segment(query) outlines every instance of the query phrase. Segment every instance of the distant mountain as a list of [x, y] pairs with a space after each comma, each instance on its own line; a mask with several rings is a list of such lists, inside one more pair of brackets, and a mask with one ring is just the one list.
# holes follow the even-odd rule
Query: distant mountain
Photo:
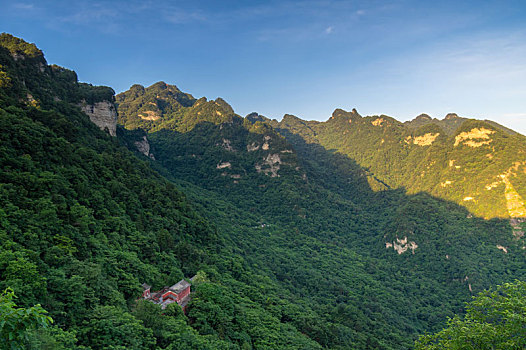
[[[119, 122], [126, 128], [134, 130], [143, 129], [148, 131], [147, 139], [152, 146], [152, 155], [165, 167], [171, 170], [175, 177], [183, 178], [210, 189], [231, 194], [236, 193], [239, 184], [249, 185], [256, 190], [267, 187], [268, 178], [289, 177], [298, 186], [306, 186], [308, 179], [292, 145], [270, 125], [269, 119], [256, 113], [243, 118], [236, 114], [228, 103], [220, 98], [210, 102], [205, 98], [188, 98], [188, 103], [182, 106], [180, 96], [192, 96], [182, 92], [176, 87], [162, 82], [158, 82], [149, 87], [140, 89], [137, 85], [116, 96]], [[143, 115], [153, 115], [155, 112], [157, 117], [154, 125], [143, 119]], [[365, 190], [367, 186], [364, 176], [362, 183], [357, 186], [352, 185], [357, 192]], [[360, 168], [356, 167], [352, 172], [363, 172]], [[138, 124], [130, 124], [130, 120], [135, 120]]]
[[119, 111], [119, 123], [128, 129], [142, 128], [147, 131], [159, 130], [163, 128], [180, 131], [190, 131], [198, 122], [207, 121], [217, 124], [225, 122], [242, 121], [240, 117], [236, 116], [230, 105], [220, 98], [210, 102], [205, 98], [196, 99], [191, 95], [180, 91], [176, 86], [167, 84], [163, 82], [159, 82], [146, 88], [140, 85], [134, 85], [127, 91], [116, 96], [116, 101]]
[[273, 121], [268, 123], [280, 132], [299, 136], [308, 142], [316, 143], [329, 150], [333, 150], [349, 157], [368, 170], [371, 185], [374, 189], [391, 188], [404, 188], [410, 193], [426, 192], [438, 197], [453, 201], [468, 208], [473, 214], [488, 218], [498, 217], [503, 218], [522, 219], [526, 217], [525, 199], [526, 195], [526, 138], [496, 123], [459, 117], [455, 114], [449, 114], [442, 120], [433, 119], [426, 115], [421, 115], [409, 122], [402, 123], [386, 115], [362, 117], [355, 110], [348, 112], [337, 109], [327, 122], [304, 121], [286, 115], [281, 122]]
[[[449, 171], [449, 156], [454, 156], [452, 169], [466, 168], [473, 151], [481, 151], [486, 144], [508, 146], [493, 151], [500, 172], [507, 163], [500, 158], [521, 147], [522, 136], [510, 134], [485, 122], [466, 119], [452, 114], [439, 123], [423, 116], [409, 126], [387, 116], [362, 117], [356, 110], [348, 112], [338, 108], [327, 122], [307, 121], [288, 114], [279, 122], [253, 112], [243, 119], [228, 108], [233, 117], [223, 120], [217, 116], [223, 113], [217, 103], [201, 98], [209, 108], [197, 111], [194, 103], [182, 107], [176, 96], [164, 98], [165, 109], [176, 113], [157, 111], [159, 124], [149, 129], [148, 136], [157, 164], [184, 187], [197, 195], [204, 188], [210, 196], [231, 204], [225, 212], [213, 211], [213, 199], [202, 204], [211, 211], [210, 220], [221, 218], [221, 229], [238, 243], [234, 243], [253, 264], [275, 278], [288, 291], [296, 295], [296, 302], [308, 302], [302, 297], [308, 295], [326, 308], [336, 303], [335, 295], [312, 286], [321, 278], [329, 284], [353, 280], [351, 271], [334, 272], [341, 267], [335, 262], [357, 253], [360, 260], [390, 271], [393, 267], [412, 277], [406, 288], [414, 293], [414, 283], [433, 284], [433, 289], [449, 295], [442, 300], [459, 300], [464, 292], [470, 294], [489, 282], [499, 279], [494, 271], [503, 269], [487, 259], [522, 259], [521, 214], [514, 210], [511, 227], [504, 192], [500, 203], [488, 202], [491, 210], [500, 210], [505, 220], [487, 221], [466, 210], [466, 204], [480, 204], [480, 198], [465, 201], [462, 193], [448, 197], [434, 189], [447, 189], [454, 179], [465, 186], [469, 183], [455, 173], [434, 174], [435, 169]], [[393, 310], [396, 278], [382, 277], [389, 296], [384, 294], [377, 306], [385, 313], [399, 316], [381, 317], [381, 326], [375, 330], [368, 315], [357, 321], [371, 340], [390, 344], [387, 348], [408, 347], [411, 341], [398, 343], [394, 339], [407, 333], [392, 330], [396, 317], [403, 317], [412, 327], [430, 329], [435, 322], [429, 318], [421, 323], [407, 320], [416, 317], [416, 313]], [[176, 90], [173, 86], [157, 83], [144, 89], [145, 93], [136, 99], [131, 99], [133, 87], [115, 98], [126, 102], [123, 110], [118, 102], [119, 118], [127, 128], [134, 129], [126, 121], [155, 111], [162, 93], [158, 89]], [[314, 246], [325, 247], [335, 255], [325, 256], [323, 264], [310, 256], [298, 264], [299, 255], [313, 253], [302, 246], [305, 239], [315, 241]], [[357, 336], [351, 336], [347, 343], [328, 331], [332, 340], [320, 344], [331, 347], [343, 346], [366, 347]], [[335, 323], [349, 331], [345, 316], [327, 315], [324, 322]], [[246, 214], [258, 219], [258, 224], [250, 228], [241, 223]], [[419, 311], [430, 295], [411, 300]], [[477, 266], [484, 261], [492, 265], [491, 271], [480, 273]], [[368, 300], [354, 305], [362, 312], [367, 313], [365, 306], [375, 302]], [[316, 266], [308, 278], [301, 266]], [[383, 273], [375, 269], [370, 276], [376, 281]], [[143, 109], [130, 111], [129, 105], [141, 105]], [[461, 206], [439, 198], [454, 198]], [[406, 256], [403, 268], [400, 264], [400, 256]], [[305, 324], [295, 323], [300, 330], [305, 330]], [[450, 304], [443, 311], [458, 308]], [[487, 180], [485, 172], [477, 180]], [[256, 228], [270, 235], [259, 235]], [[148, 105], [138, 101], [157, 101]], [[488, 209], [488, 204], [473, 208]], [[366, 276], [362, 270], [354, 276]], [[342, 287], [350, 294], [357, 296], [346, 287]], [[313, 329], [306, 332], [314, 337]]]
[[[426, 114], [422, 114], [418, 116], [414, 119], [410, 121], [404, 122], [404, 124], [411, 128], [416, 129], [422, 126], [430, 124], [435, 124], [439, 126], [449, 135], [453, 135], [463, 122], [470, 118], [459, 117], [456, 113], [449, 113], [441, 120], [433, 118]], [[520, 135], [520, 134], [495, 122], [488, 120], [483, 120], [492, 125], [496, 128], [500, 129], [506, 132], [511, 135]]]
[[[197, 349], [409, 349], [419, 334], [439, 331], [454, 313], [460, 313], [473, 294], [495, 285], [526, 277], [526, 245], [522, 236], [523, 156], [524, 138], [488, 122], [452, 117], [436, 122], [422, 115], [411, 127], [387, 116], [362, 117], [357, 111], [336, 110], [327, 122], [307, 121], [288, 114], [279, 122], [254, 113], [242, 118], [222, 99], [197, 98], [161, 81], [147, 88], [137, 85], [114, 97], [112, 88], [79, 83], [75, 72], [47, 64], [41, 51], [34, 45], [4, 33], [0, 37], [0, 290], [12, 288], [21, 307], [41, 303], [55, 321], [50, 329], [26, 330], [23, 347], [30, 349]], [[139, 300], [144, 282], [155, 290], [192, 276], [192, 298], [184, 313], [175, 303], [164, 310], [152, 303]]]

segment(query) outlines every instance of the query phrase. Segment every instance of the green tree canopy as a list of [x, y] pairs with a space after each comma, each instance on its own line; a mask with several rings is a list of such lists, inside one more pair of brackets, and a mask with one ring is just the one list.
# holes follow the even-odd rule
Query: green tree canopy
[[38, 328], [47, 328], [53, 322], [52, 318], [46, 315], [47, 311], [42, 308], [39, 304], [29, 308], [19, 308], [13, 300], [16, 296], [11, 289], [6, 289], [0, 296], [0, 349], [9, 349], [14, 350], [19, 349], [23, 349], [23, 344], [27, 339], [29, 331]]
[[526, 349], [526, 282], [518, 281], [514, 283], [508, 283], [497, 287], [495, 291], [484, 291], [467, 304], [467, 313], [463, 319], [457, 316], [448, 321], [448, 327], [433, 335], [422, 336], [416, 343], [416, 349], [421, 350], [444, 349], [460, 349], [464, 350], [479, 349]]

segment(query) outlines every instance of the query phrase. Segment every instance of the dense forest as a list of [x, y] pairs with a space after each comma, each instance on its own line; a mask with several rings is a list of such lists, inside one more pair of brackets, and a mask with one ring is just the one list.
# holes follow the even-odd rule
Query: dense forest
[[315, 122], [305, 121], [293, 116], [285, 116], [281, 122], [267, 120], [267, 122], [282, 133], [295, 136], [350, 157], [367, 170], [371, 186], [375, 189], [392, 188], [402, 188], [411, 194], [422, 192], [457, 203], [467, 208], [475, 215], [487, 218], [514, 218], [526, 216], [524, 183], [526, 179], [526, 138], [494, 122], [463, 118], [451, 113], [441, 121], [422, 114], [410, 122], [402, 123], [386, 115], [362, 117], [355, 109], [349, 113], [338, 108], [326, 122]]
[[[381, 117], [393, 129], [372, 123], [380, 117], [361, 117], [357, 112], [336, 111], [327, 123], [309, 122], [287, 115], [280, 123], [255, 114], [242, 118], [223, 99], [209, 100], [195, 97], [161, 81], [147, 88], [137, 85], [114, 97], [113, 89], [78, 83], [76, 73], [47, 63], [38, 47], [4, 33], [0, 37], [0, 290], [0, 312], [6, 320], [0, 334], [12, 334], [11, 348], [32, 349], [410, 349], [421, 334], [443, 330], [449, 317], [472, 310], [464, 303], [483, 290], [526, 277], [525, 254], [519, 216], [510, 215], [506, 200], [526, 195], [522, 177], [524, 138], [485, 121], [462, 120], [445, 131], [441, 123], [424, 120], [421, 125], [405, 125], [385, 116]], [[443, 175], [452, 160], [488, 176], [505, 175], [491, 193], [503, 192], [501, 197], [477, 197], [476, 208], [454, 196], [432, 190], [451, 174]], [[176, 303], [163, 310], [157, 305], [140, 299], [144, 282], [157, 289], [193, 276], [191, 300], [184, 314]], [[486, 147], [452, 146], [458, 136], [476, 129], [490, 129], [493, 162], [486, 165]], [[117, 107], [116, 137], [94, 124], [84, 111], [101, 107], [101, 103]], [[454, 179], [467, 189], [480, 179], [467, 172]], [[437, 142], [424, 147], [410, 142], [431, 132]], [[416, 181], [416, 175], [437, 158], [445, 169], [426, 168], [429, 174]], [[436, 338], [424, 338], [419, 345], [441, 341], [439, 332]], [[14, 316], [23, 312], [27, 315], [18, 325]], [[489, 140], [463, 138], [461, 142], [485, 142]]]

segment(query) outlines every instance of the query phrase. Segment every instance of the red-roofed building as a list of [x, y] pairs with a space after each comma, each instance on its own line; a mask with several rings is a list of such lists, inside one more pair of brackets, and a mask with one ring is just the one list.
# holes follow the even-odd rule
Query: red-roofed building
[[182, 280], [170, 287], [165, 287], [158, 291], [152, 293], [150, 290], [151, 286], [144, 284], [142, 285], [143, 289], [142, 299], [149, 300], [157, 304], [160, 304], [162, 309], [165, 309], [167, 305], [175, 302], [179, 304], [183, 309], [185, 311], [186, 306], [190, 299], [191, 289], [191, 284], [184, 280]]

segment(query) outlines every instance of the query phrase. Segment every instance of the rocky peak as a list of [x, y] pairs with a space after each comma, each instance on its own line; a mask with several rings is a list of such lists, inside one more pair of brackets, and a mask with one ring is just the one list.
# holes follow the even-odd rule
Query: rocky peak
[[160, 82], [155, 83], [148, 88], [160, 89], [163, 90], [169, 87], [169, 85], [163, 81], [158, 81]]
[[346, 111], [338, 108], [339, 109], [335, 109], [330, 119], [344, 118], [351, 119], [357, 119], [362, 117], [354, 107], [351, 112]]
[[416, 121], [429, 121], [433, 119], [427, 114], [423, 113], [419, 115], [413, 120]]
[[37, 48], [35, 44], [29, 43], [19, 38], [15, 37], [10, 34], [6, 33], [0, 33], [0, 46], [4, 47], [8, 50], [15, 61], [23, 60], [28, 59], [36, 59], [46, 65], [48, 65], [44, 58], [43, 52]]
[[233, 114], [234, 114], [234, 111], [232, 107], [223, 99], [219, 97], [213, 102], [219, 106], [225, 111], [228, 113]]
[[197, 106], [207, 102], [209, 100], [205, 97], [200, 97], [202, 98], [197, 99], [197, 101], [196, 101], [194, 106]]
[[458, 119], [460, 117], [455, 113], [449, 113], [445, 116], [444, 120]]
[[282, 123], [293, 123], [297, 121], [299, 121], [303, 122], [302, 119], [299, 118], [293, 115], [289, 114], [285, 114], [282, 119]]
[[129, 92], [136, 96], [137, 97], [145, 94], [145, 90], [144, 86], [143, 86], [139, 84], [135, 84], [130, 87]]
[[270, 120], [264, 116], [257, 114], [259, 113], [253, 112], [246, 116], [246, 119], [252, 123], [254, 123], [258, 121], [264, 122]]
[[338, 109], [340, 108], [336, 109], [335, 109], [332, 114], [332, 118], [335, 118], [346, 115], [348, 112], [342, 109]]

